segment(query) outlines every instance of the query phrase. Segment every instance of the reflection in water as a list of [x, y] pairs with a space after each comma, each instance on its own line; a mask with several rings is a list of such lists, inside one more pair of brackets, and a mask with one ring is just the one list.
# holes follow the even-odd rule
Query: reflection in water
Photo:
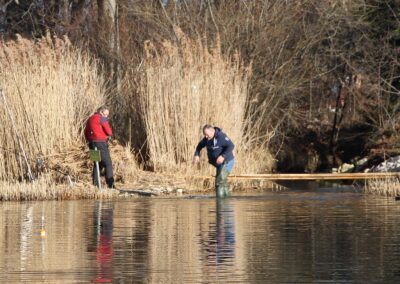
[[235, 227], [233, 206], [229, 199], [216, 199], [216, 203], [215, 222], [210, 223], [209, 237], [208, 241], [205, 241], [207, 254], [207, 259], [208, 265], [220, 267], [227, 266], [231, 266], [235, 258]]
[[93, 247], [96, 254], [96, 277], [94, 282], [99, 283], [112, 283], [113, 265], [112, 261], [113, 255], [112, 239], [113, 227], [113, 207], [112, 202], [104, 205], [102, 201], [97, 201], [94, 207], [93, 222], [94, 234], [89, 246], [88, 251], [93, 251]]
[[[216, 283], [220, 282], [253, 283], [344, 283], [398, 283], [400, 279], [400, 204], [390, 199], [365, 196], [353, 193], [316, 192], [312, 193], [288, 191], [280, 193], [268, 193], [252, 197], [236, 197], [220, 200], [212, 198], [198, 199], [141, 199], [117, 201], [63, 201], [15, 203], [11, 202], [0, 203], [0, 283], [85, 283], [89, 282], [108, 283]], [[41, 237], [41, 229], [46, 231], [45, 237]]]
[[33, 223], [33, 208], [32, 206], [28, 206], [26, 213], [21, 215], [21, 226], [20, 241], [21, 263], [21, 271], [26, 270], [26, 267], [28, 259], [29, 244], [32, 238], [33, 228], [32, 229]]

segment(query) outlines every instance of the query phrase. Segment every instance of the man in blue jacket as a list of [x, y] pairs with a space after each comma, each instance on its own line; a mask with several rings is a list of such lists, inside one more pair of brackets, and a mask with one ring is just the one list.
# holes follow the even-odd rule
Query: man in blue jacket
[[197, 164], [200, 160], [200, 152], [205, 146], [207, 150], [208, 159], [209, 163], [216, 167], [216, 178], [215, 182], [216, 192], [217, 197], [225, 197], [230, 195], [230, 189], [227, 180], [228, 176], [232, 170], [235, 162], [233, 153], [234, 145], [232, 141], [228, 138], [226, 134], [222, 132], [220, 128], [211, 126], [207, 124], [203, 127], [203, 131], [204, 137], [199, 143], [196, 148], [194, 155], [193, 162]]

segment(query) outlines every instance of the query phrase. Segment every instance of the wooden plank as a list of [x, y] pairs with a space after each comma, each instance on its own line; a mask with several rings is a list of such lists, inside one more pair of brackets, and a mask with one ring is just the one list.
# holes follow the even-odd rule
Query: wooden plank
[[394, 177], [398, 177], [400, 173], [322, 173], [318, 174], [271, 174], [249, 175], [243, 175], [231, 176], [231, 178], [236, 179], [248, 179], [253, 180], [251, 179], [274, 180], [358, 180], [373, 179]]
[[[361, 180], [372, 179], [387, 178], [400, 177], [400, 173], [396, 172], [389, 173], [329, 173], [307, 174], [264, 174], [242, 175], [232, 175], [228, 177], [229, 179], [246, 180], [302, 180]], [[200, 179], [209, 179], [216, 178], [213, 176], [194, 176], [191, 178]]]

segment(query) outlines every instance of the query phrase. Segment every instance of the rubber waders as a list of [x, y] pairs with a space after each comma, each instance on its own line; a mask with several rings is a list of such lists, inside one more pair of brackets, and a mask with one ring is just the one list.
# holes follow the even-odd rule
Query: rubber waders
[[228, 184], [228, 180], [227, 180], [229, 173], [226, 169], [224, 164], [221, 170], [217, 173], [215, 184], [216, 190], [216, 197], [219, 198], [228, 197], [230, 194], [230, 189]]

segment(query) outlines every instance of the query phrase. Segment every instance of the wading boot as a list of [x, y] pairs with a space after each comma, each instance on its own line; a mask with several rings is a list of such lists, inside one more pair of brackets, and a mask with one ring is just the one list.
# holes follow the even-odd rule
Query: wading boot
[[217, 198], [221, 198], [226, 197], [230, 195], [229, 187], [227, 179], [229, 172], [223, 167], [219, 172], [217, 175], [215, 184], [216, 188], [216, 194]]
[[114, 178], [106, 178], [106, 181], [108, 188], [115, 188], [114, 182]]
[[224, 188], [224, 191], [225, 197], [229, 197], [231, 193], [229, 185], [225, 185], [227, 186]]
[[221, 186], [216, 186], [216, 196], [217, 198], [221, 198], [225, 197], [225, 192], [223, 187]]

